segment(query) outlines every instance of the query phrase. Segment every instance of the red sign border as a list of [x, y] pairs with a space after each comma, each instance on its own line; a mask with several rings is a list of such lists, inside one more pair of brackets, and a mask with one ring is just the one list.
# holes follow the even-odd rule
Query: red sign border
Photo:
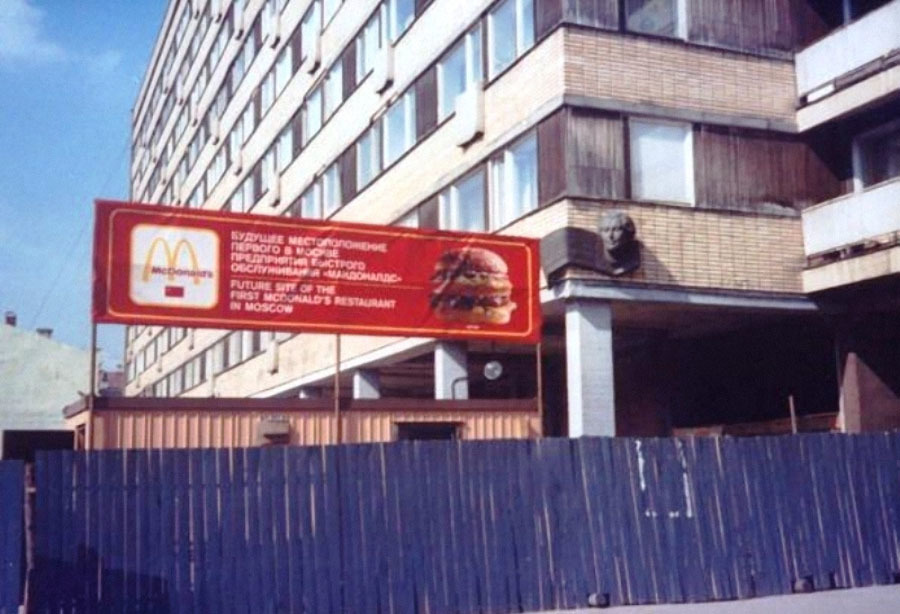
[[539, 295], [540, 271], [537, 239], [495, 234], [477, 235], [477, 245], [519, 246], [525, 250], [528, 285], [533, 291], [528, 292], [528, 328], [523, 331], [509, 332], [487, 329], [444, 329], [363, 325], [302, 323], [275, 320], [268, 322], [203, 317], [155, 315], [135, 315], [113, 311], [109, 302], [109, 289], [112, 285], [112, 220], [116, 213], [123, 212], [161, 216], [171, 212], [182, 219], [217, 222], [259, 222], [265, 225], [284, 228], [314, 228], [321, 231], [332, 229], [343, 232], [426, 240], [432, 237], [472, 241], [473, 233], [400, 227], [296, 218], [287, 221], [275, 216], [165, 207], [160, 205], [98, 199], [95, 203], [95, 225], [93, 265], [92, 319], [93, 323], [111, 323], [137, 325], [189, 326], [200, 328], [220, 328], [240, 330], [272, 330], [301, 333], [370, 335], [375, 336], [418, 337], [469, 340], [485, 339], [519, 343], [537, 343], [541, 336], [542, 314]]

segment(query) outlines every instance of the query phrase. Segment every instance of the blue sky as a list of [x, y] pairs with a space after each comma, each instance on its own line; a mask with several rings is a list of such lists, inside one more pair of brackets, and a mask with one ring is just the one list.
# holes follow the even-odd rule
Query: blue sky
[[[0, 0], [0, 311], [16, 311], [20, 327], [51, 327], [57, 340], [86, 349], [89, 345], [90, 267], [93, 198], [125, 198], [127, 194], [131, 110], [166, 8], [166, 0], [54, 0]], [[99, 341], [107, 368], [121, 362], [123, 351], [122, 327], [106, 325], [99, 327]]]

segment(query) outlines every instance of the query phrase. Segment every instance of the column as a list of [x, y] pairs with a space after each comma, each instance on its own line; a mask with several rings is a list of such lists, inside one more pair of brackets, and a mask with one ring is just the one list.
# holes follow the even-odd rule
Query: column
[[435, 399], [442, 400], [448, 400], [455, 399], [460, 400], [469, 399], [469, 389], [467, 373], [467, 344], [457, 342], [438, 342], [435, 347], [434, 356], [434, 365]]
[[566, 337], [568, 403], [568, 429], [570, 437], [591, 436], [615, 436], [615, 409], [613, 367], [612, 316], [610, 303], [595, 301], [573, 301], [567, 303], [565, 319]]
[[356, 369], [353, 374], [353, 399], [381, 399], [380, 378], [378, 371], [374, 369]]

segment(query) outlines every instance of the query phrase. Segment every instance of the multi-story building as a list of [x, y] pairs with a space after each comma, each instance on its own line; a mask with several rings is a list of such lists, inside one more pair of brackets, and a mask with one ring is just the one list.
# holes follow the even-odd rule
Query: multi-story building
[[[838, 422], [859, 428], [862, 390], [880, 376], [877, 403], [896, 406], [898, 362], [896, 354], [900, 149], [898, 115], [900, 1], [750, 0], [171, 0], [133, 115], [132, 199], [141, 202], [252, 213], [525, 235], [545, 239], [544, 327], [541, 348], [378, 337], [342, 337], [341, 394], [358, 398], [534, 398], [541, 380], [545, 434], [668, 434], [680, 429], [787, 418], [792, 406], [801, 418], [848, 410], [847, 389], [855, 387], [854, 414]], [[330, 335], [129, 327], [126, 342], [128, 396], [327, 398], [332, 392], [336, 338]], [[598, 225], [609, 218], [636, 231], [632, 262], [622, 269], [595, 266]], [[488, 381], [481, 372], [489, 360], [503, 364], [502, 377]]]

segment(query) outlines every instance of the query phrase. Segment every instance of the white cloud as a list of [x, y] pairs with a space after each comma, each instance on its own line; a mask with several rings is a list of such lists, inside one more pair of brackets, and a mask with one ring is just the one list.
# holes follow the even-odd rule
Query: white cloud
[[44, 12], [30, 4], [29, 0], [0, 0], [0, 63], [16, 61], [46, 62], [64, 60], [66, 56], [65, 50], [58, 44], [47, 38], [42, 28]]

